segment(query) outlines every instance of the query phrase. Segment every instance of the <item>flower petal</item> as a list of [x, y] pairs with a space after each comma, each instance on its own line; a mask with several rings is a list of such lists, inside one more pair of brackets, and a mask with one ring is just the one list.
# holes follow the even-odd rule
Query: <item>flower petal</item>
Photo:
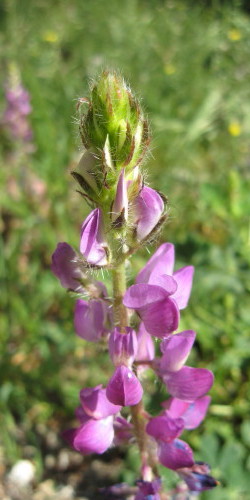
[[136, 284], [143, 283], [157, 284], [157, 278], [163, 274], [172, 275], [174, 266], [174, 245], [170, 243], [163, 243], [158, 249], [152, 256], [144, 267], [137, 276], [136, 280]]
[[131, 366], [135, 358], [137, 351], [138, 347], [138, 343], [136, 333], [132, 328], [126, 327], [126, 333], [121, 333], [117, 327], [112, 332], [109, 338], [109, 350], [110, 356], [115, 366], [124, 365]]
[[192, 266], [186, 266], [174, 272], [173, 277], [177, 283], [177, 290], [174, 294], [173, 297], [178, 305], [179, 309], [183, 309], [187, 306], [191, 291], [194, 271], [194, 267]]
[[213, 384], [214, 377], [212, 372], [209, 370], [201, 368], [196, 368], [185, 366], [176, 372], [169, 372], [168, 374], [164, 375], [163, 379], [166, 384], [168, 390], [171, 395], [177, 398], [188, 402], [192, 402], [198, 398], [202, 396], [209, 391]]
[[97, 209], [93, 210], [85, 220], [82, 225], [81, 231], [80, 250], [90, 264], [100, 265], [107, 265], [107, 258], [106, 254], [105, 249], [106, 244], [103, 235], [102, 218], [102, 214], [100, 209], [96, 208]]
[[70, 429], [64, 432], [63, 436], [73, 448], [83, 454], [87, 454], [96, 453], [101, 454], [107, 450], [112, 443], [114, 436], [113, 421], [113, 417], [109, 416], [109, 417], [99, 420], [89, 419], [78, 428], [76, 429]]
[[153, 189], [144, 185], [139, 194], [135, 199], [132, 208], [132, 217], [135, 218], [136, 232], [138, 240], [140, 241], [146, 238], [152, 231], [159, 221], [163, 212], [164, 208], [164, 204], [162, 199], [158, 193]]
[[147, 332], [143, 323], [140, 323], [140, 324], [137, 336], [138, 342], [138, 347], [137, 354], [135, 360], [138, 361], [150, 361], [154, 359], [155, 352], [154, 343], [150, 334]]
[[169, 416], [165, 414], [166, 415], [162, 415], [154, 417], [150, 420], [146, 427], [146, 432], [157, 440], [160, 440], [165, 442], [169, 442], [179, 436], [184, 428], [184, 422], [182, 418], [176, 418], [174, 419]]
[[174, 301], [169, 298], [168, 292], [161, 287], [155, 285], [139, 284], [130, 287], [125, 294], [123, 300], [124, 306], [135, 309], [143, 322], [147, 331], [151, 334], [161, 338], [167, 334], [172, 332], [177, 329], [179, 321], [179, 311]]
[[65, 242], [60, 242], [62, 243], [58, 243], [57, 247], [52, 256], [51, 270], [60, 281], [62, 286], [67, 289], [82, 292], [83, 288], [80, 283], [82, 276], [79, 266], [77, 262], [77, 255], [73, 248]]
[[174, 470], [185, 467], [191, 467], [194, 463], [193, 454], [192, 450], [187, 443], [179, 439], [175, 439], [174, 441], [170, 443], [160, 442], [159, 451], [159, 460], [161, 464], [170, 469]]
[[160, 373], [163, 374], [167, 371], [178, 371], [184, 365], [187, 358], [192, 348], [195, 338], [196, 334], [193, 330], [188, 330], [169, 336], [161, 342], [161, 350], [163, 355], [160, 361]]
[[115, 405], [128, 406], [132, 406], [136, 404], [141, 400], [143, 392], [142, 386], [134, 373], [127, 367], [122, 365], [122, 366], [117, 367], [107, 386], [106, 391], [107, 398]]
[[121, 406], [115, 405], [108, 400], [106, 396], [106, 389], [100, 385], [93, 388], [86, 388], [80, 391], [80, 398], [81, 404], [86, 414], [90, 417], [97, 419], [102, 419], [115, 414], [121, 410]]
[[97, 342], [103, 335], [106, 331], [105, 325], [107, 320], [108, 312], [106, 303], [100, 299], [87, 301], [80, 299], [78, 299], [76, 303], [74, 317], [74, 324], [77, 335], [86, 340], [93, 342]]

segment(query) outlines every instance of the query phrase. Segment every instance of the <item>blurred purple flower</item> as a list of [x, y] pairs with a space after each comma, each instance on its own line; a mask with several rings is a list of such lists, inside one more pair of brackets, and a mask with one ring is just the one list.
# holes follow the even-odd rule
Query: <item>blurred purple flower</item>
[[15, 81], [11, 82], [11, 77], [6, 90], [5, 95], [7, 106], [3, 116], [3, 125], [8, 129], [13, 140], [19, 140], [23, 142], [31, 142], [33, 135], [32, 130], [28, 121], [27, 116], [31, 113], [32, 109], [30, 103], [30, 99], [29, 94], [20, 83], [18, 83]]
[[139, 488], [139, 490], [135, 496], [135, 500], [160, 500], [160, 496], [158, 494], [159, 489], [160, 491], [161, 485], [161, 480], [158, 478], [151, 482], [147, 481], [138, 481], [137, 484]]
[[201, 462], [195, 462], [193, 466], [189, 467], [182, 468], [176, 471], [179, 475], [186, 483], [190, 491], [195, 492], [199, 492], [214, 488], [219, 484], [213, 477], [209, 475], [210, 469], [209, 465], [205, 463]]

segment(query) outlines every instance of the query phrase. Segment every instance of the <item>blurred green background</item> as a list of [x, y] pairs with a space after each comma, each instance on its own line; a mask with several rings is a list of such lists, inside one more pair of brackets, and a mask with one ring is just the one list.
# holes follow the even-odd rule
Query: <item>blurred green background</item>
[[[248, 499], [250, 486], [249, 337], [250, 315], [249, 298], [250, 269], [250, 16], [239, 2], [201, 2], [165, 0], [108, 0], [74, 0], [70, 2], [62, 0], [2, 0], [0, 7], [1, 99], [0, 110], [2, 116], [6, 108], [5, 93], [14, 66], [18, 71], [23, 85], [30, 94], [32, 111], [28, 118], [33, 131], [33, 145], [28, 152], [22, 142], [13, 140], [5, 125], [1, 124], [1, 262], [1, 300], [3, 311], [0, 321], [1, 350], [0, 395], [2, 439], [1, 456], [2, 472], [22, 457], [35, 461], [38, 479], [53, 475], [53, 466], [46, 466], [46, 436], [53, 431], [56, 435], [71, 422], [79, 391], [84, 386], [105, 382], [111, 367], [105, 353], [77, 338], [74, 333], [72, 314], [74, 303], [50, 271], [51, 255], [58, 241], [67, 241], [77, 249], [80, 225], [88, 210], [75, 191], [75, 185], [70, 175], [82, 152], [76, 121], [76, 98], [88, 95], [88, 83], [104, 68], [119, 69], [142, 100], [150, 119], [153, 138], [151, 155], [146, 166], [147, 180], [168, 196], [170, 216], [160, 241], [172, 241], [176, 246], [177, 265], [192, 264], [196, 266], [195, 282], [189, 307], [183, 312], [181, 327], [195, 329], [199, 335], [190, 361], [196, 366], [212, 369], [216, 375], [210, 412], [200, 428], [184, 436], [196, 452], [196, 457], [209, 462], [223, 486], [200, 496], [205, 499]], [[133, 482], [137, 476], [137, 455], [130, 449], [114, 480]], [[132, 260], [133, 273], [145, 262], [148, 252], [144, 251]], [[166, 482], [170, 485], [174, 474], [166, 472]]]

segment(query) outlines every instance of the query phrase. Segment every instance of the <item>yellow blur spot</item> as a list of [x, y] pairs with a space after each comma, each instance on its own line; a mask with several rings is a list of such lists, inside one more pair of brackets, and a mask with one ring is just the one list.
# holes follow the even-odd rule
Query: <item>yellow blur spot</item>
[[176, 67], [172, 64], [167, 64], [164, 66], [164, 70], [165, 74], [170, 75], [174, 74], [176, 71]]
[[57, 33], [53, 31], [45, 31], [42, 36], [43, 40], [50, 43], [55, 43], [57, 42], [59, 38]]
[[228, 131], [230, 135], [236, 137], [240, 135], [241, 135], [241, 127], [238, 121], [233, 121], [229, 123], [228, 127]]
[[240, 31], [236, 29], [233, 29], [229, 30], [227, 34], [228, 38], [232, 41], [239, 41], [242, 37], [242, 35]]

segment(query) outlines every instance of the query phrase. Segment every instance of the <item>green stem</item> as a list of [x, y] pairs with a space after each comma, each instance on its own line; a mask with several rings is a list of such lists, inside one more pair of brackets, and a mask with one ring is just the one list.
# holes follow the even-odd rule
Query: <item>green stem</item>
[[[147, 469], [147, 475], [158, 475], [157, 472], [155, 462], [154, 453], [151, 449], [150, 439], [145, 430], [147, 421], [145, 415], [145, 411], [142, 399], [139, 403], [130, 407], [135, 436], [138, 444], [141, 460], [141, 466], [142, 476], [144, 476], [143, 472]], [[123, 304], [123, 296], [126, 290], [125, 261], [112, 270], [113, 280], [113, 300], [114, 322], [122, 332], [126, 333], [125, 327], [129, 325], [128, 315], [126, 307]], [[152, 480], [145, 477], [142, 479]]]

